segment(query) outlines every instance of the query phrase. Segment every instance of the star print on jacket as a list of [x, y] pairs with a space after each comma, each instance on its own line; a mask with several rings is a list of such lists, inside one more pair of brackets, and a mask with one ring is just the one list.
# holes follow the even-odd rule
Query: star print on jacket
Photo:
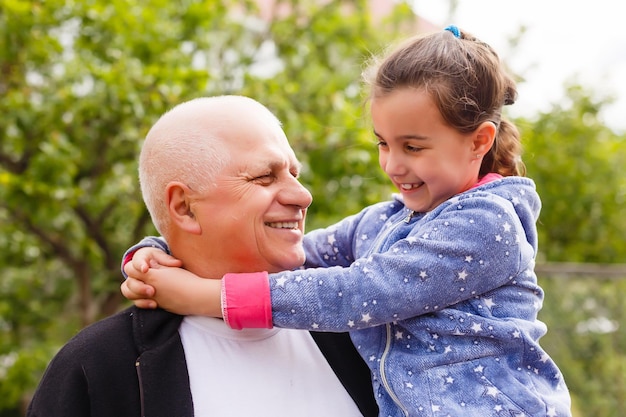
[[305, 236], [306, 269], [269, 275], [274, 326], [327, 331], [350, 331], [352, 339], [370, 369], [382, 416], [570, 416], [570, 400], [566, 385], [557, 366], [539, 344], [539, 340], [546, 332], [546, 326], [536, 318], [544, 299], [534, 271], [537, 242], [536, 224], [541, 204], [532, 180], [519, 177], [507, 177], [480, 186], [452, 198], [428, 213], [410, 213], [399, 198], [371, 206], [329, 228], [311, 232]]

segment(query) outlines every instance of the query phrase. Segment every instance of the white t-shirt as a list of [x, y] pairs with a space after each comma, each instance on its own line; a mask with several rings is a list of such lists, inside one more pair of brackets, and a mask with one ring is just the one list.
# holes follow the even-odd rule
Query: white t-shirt
[[232, 330], [220, 319], [196, 316], [186, 316], [179, 329], [186, 357], [195, 417], [307, 417], [341, 417], [362, 416], [354, 402], [338, 379], [308, 332], [300, 330], [278, 329], [254, 329]]

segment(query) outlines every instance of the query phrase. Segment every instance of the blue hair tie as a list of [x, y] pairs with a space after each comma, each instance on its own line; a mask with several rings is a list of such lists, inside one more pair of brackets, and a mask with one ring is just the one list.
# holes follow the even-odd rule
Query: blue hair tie
[[445, 28], [444, 27], [444, 31], [448, 31], [452, 33], [455, 37], [460, 39], [461, 37], [461, 33], [458, 27], [454, 25], [450, 25]]

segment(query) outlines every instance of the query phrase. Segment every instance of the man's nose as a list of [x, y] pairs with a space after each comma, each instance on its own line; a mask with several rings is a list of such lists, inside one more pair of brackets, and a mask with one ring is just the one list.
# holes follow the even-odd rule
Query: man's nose
[[300, 183], [298, 179], [294, 177], [290, 177], [286, 184], [281, 193], [281, 203], [288, 205], [294, 205], [298, 206], [302, 208], [306, 208], [310, 206], [312, 202], [312, 196], [310, 192]]

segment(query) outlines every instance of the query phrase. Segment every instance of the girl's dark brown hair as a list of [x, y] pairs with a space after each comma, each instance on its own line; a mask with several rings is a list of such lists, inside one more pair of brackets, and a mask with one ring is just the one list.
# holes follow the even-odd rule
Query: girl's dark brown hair
[[465, 32], [459, 31], [459, 37], [447, 30], [414, 37], [404, 42], [364, 74], [364, 79], [371, 87], [372, 98], [383, 96], [401, 88], [423, 89], [429, 93], [435, 102], [445, 122], [461, 133], [473, 132], [482, 123], [488, 121], [493, 122], [497, 129], [493, 146], [483, 159], [479, 174], [480, 178], [490, 172], [495, 172], [504, 176], [525, 175], [525, 167], [521, 160], [521, 145], [519, 132], [515, 125], [502, 117], [502, 106], [513, 104], [517, 95], [515, 82], [507, 73], [497, 54], [490, 46]]

